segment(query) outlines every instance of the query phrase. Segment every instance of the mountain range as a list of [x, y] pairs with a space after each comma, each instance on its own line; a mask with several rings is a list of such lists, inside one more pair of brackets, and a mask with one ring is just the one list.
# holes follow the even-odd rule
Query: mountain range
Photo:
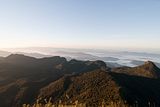
[[8, 56], [0, 58], [0, 107], [21, 107], [25, 103], [29, 104], [33, 104], [37, 98], [45, 99], [49, 99], [51, 97], [54, 102], [57, 103], [61, 100], [62, 102], [69, 103], [73, 102], [77, 100], [82, 103], [87, 103], [85, 104], [91, 107], [97, 107], [103, 101], [108, 104], [111, 102], [123, 102], [133, 105], [138, 102], [139, 106], [143, 107], [148, 105], [148, 102], [152, 102], [156, 107], [160, 107], [160, 70], [153, 62], [149, 61], [146, 62], [142, 65], [134, 67], [126, 67], [128, 66], [112, 68], [107, 66], [105, 62], [99, 60], [93, 61], [81, 61], [73, 59], [68, 62], [66, 58], [58, 56], [41, 58], [36, 58], [23, 55], [19, 54], [12, 54]]
[[89, 60], [92, 61], [97, 60], [101, 60], [105, 62], [108, 66], [113, 68], [115, 67], [128, 66], [133, 67], [141, 65], [146, 61], [149, 60], [153, 61], [159, 68], [160, 66], [160, 55], [158, 54], [149, 53], [135, 52], [125, 52], [117, 51], [113, 52], [109, 51], [99, 51], [87, 50], [83, 50], [84, 52], [79, 51], [81, 50], [68, 49], [64, 49], [46, 48], [24, 48], [20, 49], [22, 48], [18, 49], [14, 49], [6, 51], [0, 51], [0, 57], [5, 57], [10, 55], [11, 54], [23, 54], [27, 56], [38, 58], [50, 57], [55, 56], [60, 56], [65, 57], [68, 61], [72, 59], [75, 59], [85, 61]]

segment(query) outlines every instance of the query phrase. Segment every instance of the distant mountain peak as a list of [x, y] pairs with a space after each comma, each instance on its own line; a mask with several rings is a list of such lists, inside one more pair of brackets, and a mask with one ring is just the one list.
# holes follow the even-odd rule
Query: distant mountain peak
[[10, 54], [10, 55], [5, 58], [8, 59], [27, 59], [25, 58], [29, 59], [30, 58], [35, 59], [35, 58], [23, 55], [24, 54]]
[[133, 67], [124, 67], [116, 68], [111, 71], [115, 72], [120, 73], [125, 73], [125, 74], [138, 76], [150, 78], [159, 78], [160, 76], [160, 69], [153, 63], [155, 62], [150, 61], [146, 61], [144, 64], [136, 67], [131, 68]]
[[156, 70], [160, 69], [154, 64], [155, 63], [151, 61], [148, 61], [144, 62], [144, 64], [138, 67], [143, 68], [150, 71]]
[[149, 77], [155, 78], [159, 78], [160, 76], [160, 69], [154, 64], [155, 63], [151, 61], [147, 61], [142, 65], [135, 68], [138, 68], [137, 72], [138, 71], [140, 72], [138, 73], [143, 73], [143, 75], [145, 75]]
[[144, 65], [155, 66], [157, 65], [153, 64], [155, 63], [151, 61], [148, 61], [144, 62]]
[[[8, 56], [6, 57], [17, 57], [21, 56], [21, 57], [26, 55], [20, 54], [11, 54]], [[28, 57], [27, 55], [26, 57]]]

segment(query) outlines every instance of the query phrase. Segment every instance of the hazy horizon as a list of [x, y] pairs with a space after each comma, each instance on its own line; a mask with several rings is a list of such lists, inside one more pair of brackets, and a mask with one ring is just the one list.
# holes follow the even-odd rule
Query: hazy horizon
[[[90, 48], [92, 47], [88, 48], [89, 47], [85, 48], [75, 48], [59, 47], [38, 47], [34, 46], [32, 47], [20, 47], [4, 48], [0, 48], [0, 51], [16, 52], [20, 52], [35, 53], [33, 52], [37, 53], [41, 53], [44, 54], [40, 51], [42, 50], [50, 50], [57, 51], [55, 50], [65, 51], [80, 52], [95, 52], [93, 53], [100, 52], [132, 52], [143, 53], [156, 54], [160, 54], [160, 50], [154, 49], [147, 49], [141, 48], [143, 49], [129, 48], [110, 48], [112, 47], [108, 48]], [[39, 51], [35, 51], [37, 48]]]
[[53, 0], [29, 0], [25, 1], [17, 0], [11, 1], [1, 1], [0, 6], [0, 30], [0, 49], [9, 48], [39, 47], [69, 48], [78, 49], [111, 49], [109, 50], [135, 51], [160, 53], [160, 44], [159, 42], [160, 38], [160, 34], [159, 30], [160, 26], [160, 1], [154, 0], [137, 0], [131, 1], [123, 0], [119, 1], [119, 0], [110, 1], [102, 0], [98, 1], [88, 0], [87, 1], [83, 0], [79, 1], [69, 0], [67, 1], [63, 0], [59, 1]]

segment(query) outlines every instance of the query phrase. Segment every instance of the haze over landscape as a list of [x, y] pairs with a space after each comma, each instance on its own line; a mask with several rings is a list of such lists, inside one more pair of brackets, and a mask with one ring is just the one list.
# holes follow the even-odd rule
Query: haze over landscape
[[112, 1], [104, 0], [96, 1], [98, 0], [83, 0], [79, 1], [69, 0], [65, 1], [47, 0], [48, 1], [40, 0], [29, 0], [25, 1], [17, 0], [12, 1], [1, 1], [0, 6], [0, 24], [0, 38], [1, 36], [0, 43], [1, 43], [0, 48], [37, 47], [46, 47], [69, 48], [74, 48], [97, 49], [120, 49], [124, 50], [126, 49], [130, 50], [151, 51], [159, 52], [160, 42], [159, 44], [160, 36], [159, 28], [160, 22], [160, 2], [157, 0], [136, 0], [132, 1], [124, 0], [116, 0]]
[[69, 107], [142, 107], [160, 107], [160, 34], [160, 1], [158, 0], [76, 0], [0, 0], [0, 107]]

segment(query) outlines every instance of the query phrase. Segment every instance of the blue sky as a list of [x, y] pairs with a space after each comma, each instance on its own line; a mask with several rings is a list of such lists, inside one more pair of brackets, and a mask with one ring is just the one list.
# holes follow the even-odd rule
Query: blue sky
[[103, 49], [108, 48], [117, 49], [121, 48], [140, 49], [150, 49], [160, 50], [160, 0], [0, 0], [0, 48], [23, 47], [39, 46], [40, 47], [52, 47], [75, 48], [98, 48]]

